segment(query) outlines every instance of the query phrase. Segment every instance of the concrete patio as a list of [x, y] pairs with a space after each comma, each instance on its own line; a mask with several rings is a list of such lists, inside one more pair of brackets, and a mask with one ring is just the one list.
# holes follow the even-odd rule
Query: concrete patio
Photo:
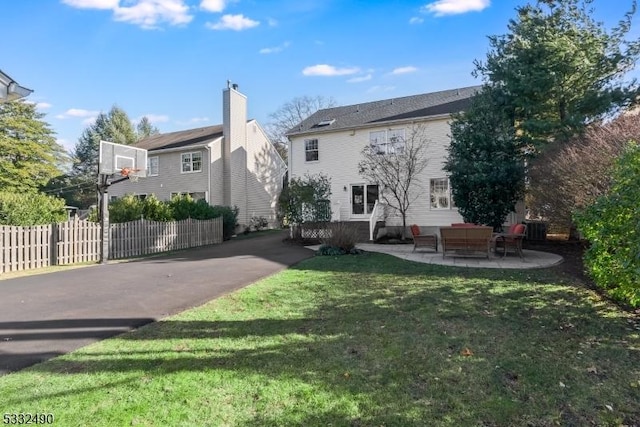
[[[502, 254], [495, 255], [492, 252], [489, 258], [476, 257], [450, 256], [443, 257], [442, 252], [435, 252], [432, 250], [419, 248], [415, 252], [412, 244], [386, 244], [360, 243], [356, 246], [364, 251], [384, 253], [400, 258], [421, 263], [463, 267], [486, 268], [509, 269], [523, 269], [546, 268], [562, 263], [563, 259], [560, 255], [545, 252], [523, 249], [524, 259], [520, 259], [518, 255], [509, 252], [503, 259]], [[310, 249], [317, 250], [319, 245], [309, 247]]]

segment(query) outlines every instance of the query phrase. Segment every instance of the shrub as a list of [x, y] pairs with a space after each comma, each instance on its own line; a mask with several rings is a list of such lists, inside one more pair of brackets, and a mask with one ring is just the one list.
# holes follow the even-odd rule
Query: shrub
[[350, 253], [354, 249], [358, 239], [358, 231], [353, 225], [347, 222], [333, 222], [327, 224], [328, 231], [329, 236], [321, 239], [322, 244], [341, 249], [346, 253]]
[[143, 200], [142, 207], [143, 213], [143, 217], [148, 220], [162, 222], [171, 221], [173, 218], [173, 214], [170, 207], [168, 203], [161, 201], [154, 195], [150, 195]]
[[250, 220], [250, 225], [255, 229], [253, 230], [259, 231], [264, 228], [268, 227], [268, 221], [266, 217], [262, 216], [258, 217], [259, 216], [253, 216]]
[[214, 216], [212, 218], [223, 216], [223, 239], [226, 240], [230, 239], [232, 235], [233, 235], [238, 224], [237, 219], [238, 212], [239, 210], [237, 206], [232, 207], [218, 205], [211, 207], [211, 209]]
[[0, 224], [7, 225], [23, 226], [40, 225], [62, 222], [67, 220], [67, 215], [64, 208], [65, 204], [64, 199], [54, 197], [41, 193], [33, 193], [29, 192], [25, 193], [0, 192]]
[[112, 223], [120, 223], [138, 220], [142, 218], [144, 213], [143, 201], [136, 197], [130, 194], [128, 194], [109, 203], [109, 221]]
[[640, 146], [634, 143], [629, 145], [616, 163], [613, 170], [610, 190], [607, 194], [598, 198], [594, 204], [575, 215], [576, 224], [583, 235], [591, 244], [585, 255], [585, 265], [596, 284], [606, 290], [608, 294], [635, 307], [640, 307]]

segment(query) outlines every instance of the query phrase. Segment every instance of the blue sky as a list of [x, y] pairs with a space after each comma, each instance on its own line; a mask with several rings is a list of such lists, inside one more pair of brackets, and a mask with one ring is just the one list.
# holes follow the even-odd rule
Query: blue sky
[[[28, 99], [36, 103], [64, 146], [72, 149], [84, 129], [100, 111], [108, 111], [114, 103], [125, 110], [134, 121], [146, 115], [163, 132], [167, 132], [222, 123], [221, 93], [230, 79], [249, 99], [249, 116], [265, 124], [269, 114], [294, 97], [304, 95], [332, 97], [343, 105], [480, 84], [471, 75], [474, 59], [484, 59], [489, 47], [487, 35], [504, 34], [516, 7], [528, 2], [511, 0], [424, 0], [420, 1], [278, 0], [4, 0], [3, 5], [1, 69], [23, 85], [35, 91]], [[630, 6], [632, 0], [594, 0], [595, 17], [609, 27], [616, 24]], [[640, 22], [635, 16], [631, 35], [638, 38]]]

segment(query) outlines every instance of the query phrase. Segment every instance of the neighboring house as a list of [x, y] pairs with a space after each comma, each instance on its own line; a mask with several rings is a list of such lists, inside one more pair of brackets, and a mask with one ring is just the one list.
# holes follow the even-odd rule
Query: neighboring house
[[253, 216], [266, 217], [273, 226], [276, 222], [277, 200], [281, 190], [286, 172], [286, 165], [256, 120], [247, 120], [247, 98], [237, 90], [237, 84], [223, 90], [223, 124], [151, 136], [140, 141], [135, 146], [148, 150], [146, 178], [140, 178], [137, 182], [125, 181], [112, 185], [109, 189], [110, 198], [131, 194], [143, 197], [153, 194], [161, 200], [170, 200], [174, 195], [187, 194], [198, 200], [202, 199], [211, 205], [235, 206], [239, 208], [238, 223], [242, 226], [248, 225]]
[[14, 80], [6, 74], [0, 70], [0, 103], [14, 100], [25, 97], [32, 93], [34, 91], [21, 86]]
[[[414, 223], [426, 227], [437, 227], [463, 221], [452, 200], [450, 184], [443, 167], [450, 141], [450, 114], [462, 111], [470, 104], [470, 99], [481, 87], [475, 86], [443, 91], [320, 110], [289, 131], [289, 178], [322, 173], [330, 177], [332, 189], [331, 204], [333, 220], [348, 221], [374, 221], [380, 218], [371, 218], [374, 207], [383, 189], [371, 182], [367, 182], [359, 175], [357, 166], [362, 157], [362, 150], [368, 145], [376, 146], [381, 153], [402, 148], [404, 141], [409, 138], [414, 129], [420, 128], [427, 146], [428, 165], [415, 183], [414, 189], [418, 197], [408, 211], [407, 225]], [[386, 209], [386, 226], [398, 226], [402, 224], [399, 214]]]

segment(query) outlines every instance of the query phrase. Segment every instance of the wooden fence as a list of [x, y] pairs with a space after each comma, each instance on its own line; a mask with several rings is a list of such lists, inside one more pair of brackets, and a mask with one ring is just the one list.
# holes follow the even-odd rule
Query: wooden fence
[[[73, 220], [65, 223], [27, 227], [9, 226], [0, 226], [0, 273], [84, 262], [99, 261], [101, 228], [99, 224], [82, 220]], [[118, 259], [219, 243], [223, 242], [222, 217], [203, 221], [189, 219], [176, 222], [158, 222], [142, 220], [110, 225], [110, 259]]]

